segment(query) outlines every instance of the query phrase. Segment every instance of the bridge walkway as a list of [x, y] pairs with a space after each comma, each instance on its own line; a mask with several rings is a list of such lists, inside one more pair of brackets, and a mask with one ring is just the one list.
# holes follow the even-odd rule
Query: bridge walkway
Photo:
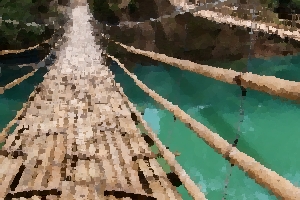
[[[110, 59], [114, 60], [135, 83], [139, 87], [157, 102], [172, 113], [208, 145], [230, 162], [231, 166], [237, 166], [258, 184], [267, 189], [279, 198], [295, 200], [300, 197], [300, 188], [294, 185], [288, 180], [239, 150], [235, 144], [231, 144], [196, 120], [192, 118], [177, 106], [166, 100], [142, 83], [134, 74], [130, 73], [118, 59], [108, 54], [95, 44], [95, 40], [90, 22], [93, 21], [88, 8], [84, 0], [78, 0], [72, 6], [71, 19], [64, 29], [66, 31], [62, 41], [66, 41], [59, 50], [57, 61], [50, 67], [50, 71], [44, 76], [44, 80], [30, 96], [28, 101], [16, 116], [0, 134], [0, 142], [6, 139], [6, 143], [0, 152], [0, 199], [182, 199], [164, 171], [157, 162], [146, 141], [150, 138], [157, 146], [161, 154], [193, 199], [206, 199], [199, 186], [194, 183], [175, 159], [175, 155], [164, 146], [123, 92], [121, 87], [115, 82], [113, 74], [104, 63], [103, 55]], [[190, 61], [177, 59], [162, 54], [140, 50], [105, 37], [104, 38], [121, 46], [129, 52], [145, 56], [181, 69], [200, 74], [226, 83], [240, 86], [243, 92], [248, 88], [299, 102], [300, 98], [299, 82], [290, 81], [270, 76], [262, 76], [248, 72], [244, 73], [194, 63]], [[1, 94], [35, 73], [33, 72], [12, 82], [0, 89]], [[142, 125], [149, 138], [144, 140], [140, 131], [137, 126]], [[8, 131], [17, 120], [18, 125], [13, 134], [7, 136]]]
[[65, 37], [67, 41], [58, 55], [58, 59], [45, 76], [43, 82], [35, 89], [35, 93], [29, 100], [29, 104], [23, 117], [19, 118], [18, 125], [13, 134], [9, 135], [4, 146], [1, 151], [0, 162], [0, 199], [20, 199], [24, 198], [39, 199], [89, 199], [112, 199], [116, 198], [129, 199], [182, 199], [174, 186], [169, 181], [166, 174], [159, 165], [136, 126], [135, 115], [130, 110], [121, 87], [114, 81], [114, 77], [108, 67], [104, 65], [99, 48], [95, 43], [92, 34], [92, 28], [89, 22], [90, 16], [87, 5], [82, 5], [74, 8], [70, 14], [71, 20], [67, 26]]

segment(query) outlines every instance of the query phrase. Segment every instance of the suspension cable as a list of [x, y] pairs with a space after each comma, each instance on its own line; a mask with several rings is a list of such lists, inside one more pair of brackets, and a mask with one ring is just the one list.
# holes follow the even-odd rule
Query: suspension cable
[[[243, 106], [246, 96], [247, 89], [240, 85], [239, 85], [241, 89], [241, 98], [240, 103], [239, 118], [238, 126], [237, 130], [236, 137], [232, 145], [234, 147], [238, 146], [237, 145], [242, 131], [241, 130], [242, 123], [244, 122], [244, 106]], [[248, 70], [249, 65], [251, 64], [250, 60], [252, 55], [251, 55], [253, 51], [253, 41], [255, 41], [255, 37], [253, 31], [253, 23], [255, 18], [256, 18], [255, 10], [255, 6], [253, 3], [253, 9], [250, 9], [251, 12], [252, 10], [252, 21], [251, 32], [249, 32], [250, 36], [250, 41], [248, 57], [247, 63], [244, 69], [241, 73], [240, 75], [242, 76], [242, 74], [247, 72]], [[229, 163], [228, 167], [227, 168], [227, 174], [225, 178], [224, 184], [224, 188], [222, 200], [226, 200], [226, 198], [228, 190], [228, 186], [232, 173], [232, 169], [234, 165], [234, 164]]]

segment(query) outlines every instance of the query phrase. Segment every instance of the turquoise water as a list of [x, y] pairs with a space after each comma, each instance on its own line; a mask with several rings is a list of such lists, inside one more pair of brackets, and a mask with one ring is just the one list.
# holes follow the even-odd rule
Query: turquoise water
[[[244, 104], [245, 114], [245, 120], [242, 126], [242, 135], [237, 146], [240, 150], [253, 157], [264, 165], [290, 180], [293, 184], [300, 185], [300, 173], [299, 169], [300, 161], [299, 153], [300, 149], [300, 131], [298, 119], [300, 106], [292, 102], [276, 99], [266, 94], [249, 90]], [[240, 96], [240, 90], [238, 86], [226, 84], [218, 81], [172, 67], [168, 71], [163, 64], [159, 66], [137, 66], [134, 72], [147, 86], [175, 104], [210, 129], [232, 143], [237, 132], [239, 116]], [[173, 115], [156, 104], [151, 98], [135, 85], [133, 81], [116, 65], [112, 64], [111, 69], [116, 75], [116, 81], [120, 83], [129, 99], [140, 107], [146, 108], [144, 117], [165, 145], [170, 147], [170, 151], [178, 151], [182, 154], [177, 158], [178, 161], [194, 181], [201, 186], [201, 190], [205, 193], [208, 199], [217, 200], [222, 200], [224, 180], [227, 174], [227, 162], [220, 155], [216, 153], [182, 123], [178, 119], [174, 122]], [[37, 83], [41, 81], [44, 72], [39, 71], [39, 73], [0, 96], [0, 128], [4, 127], [15, 116], [16, 111], [20, 109]], [[251, 71], [258, 74], [273, 75], [290, 80], [300, 81], [300, 55], [291, 57], [273, 58], [268, 61], [256, 59], [252, 61]], [[234, 166], [228, 189], [228, 199], [239, 200], [247, 199], [252, 200], [257, 199], [262, 200], [277, 199], [266, 190], [247, 177], [244, 172]], [[182, 185], [179, 190], [185, 199], [191, 199]]]
[[[300, 173], [299, 169], [300, 161], [299, 153], [300, 149], [300, 131], [298, 118], [300, 114], [299, 105], [258, 92], [249, 89], [244, 103], [245, 119], [241, 129], [242, 134], [238, 144], [238, 149], [280, 174], [296, 185], [300, 185]], [[166, 69], [163, 64], [159, 66], [137, 66], [134, 71], [138, 78], [150, 88], [182, 109], [194, 118], [224, 138], [231, 143], [234, 141], [238, 126], [240, 99], [241, 92], [238, 86], [228, 84], [186, 71], [182, 71], [176, 68]], [[220, 155], [216, 153], [182, 123], [178, 119], [174, 122], [173, 115], [156, 104], [140, 89], [133, 82], [119, 67], [113, 64], [112, 68], [116, 75], [116, 81], [121, 83], [126, 95], [140, 107], [146, 107], [144, 118], [156, 132], [163, 143], [173, 151], [178, 151], [182, 154], [176, 158], [193, 180], [200, 185], [208, 199], [222, 199], [224, 181], [227, 174], [227, 162]], [[259, 59], [252, 60], [248, 70], [258, 74], [271, 75], [290, 80], [300, 81], [300, 56], [275, 57], [268, 61]], [[234, 166], [228, 187], [228, 199], [234, 199], [238, 200], [247, 199], [271, 200], [276, 198], [265, 189], [258, 185], [242, 171]], [[183, 187], [178, 188], [185, 199], [191, 199]]]
[[[30, 94], [33, 90], [35, 86], [43, 80], [43, 76], [46, 72], [46, 70], [44, 69], [39, 69], [34, 75], [25, 80], [20, 84], [10, 89], [5, 91], [4, 94], [0, 95], [0, 130], [1, 130], [6, 127], [6, 126], [16, 115], [17, 111], [21, 109], [23, 107], [23, 103], [26, 102]], [[12, 81], [11, 77], [18, 78], [28, 73], [29, 70], [24, 69], [16, 70], [8, 70], [2, 69], [1, 74], [2, 72], [0, 79], [1, 86], [3, 86]], [[7, 75], [11, 75], [8, 79]], [[1, 148], [3, 144], [0, 144]], [[12, 132], [13, 130], [9, 131]]]

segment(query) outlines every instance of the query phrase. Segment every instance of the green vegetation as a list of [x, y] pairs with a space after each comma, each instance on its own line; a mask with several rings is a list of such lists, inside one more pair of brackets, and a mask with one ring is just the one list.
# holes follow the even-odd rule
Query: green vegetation
[[27, 48], [35, 45], [51, 37], [53, 31], [53, 27], [46, 25], [51, 18], [56, 19], [60, 17], [58, 10], [58, 5], [54, 1], [50, 0], [1, 0], [0, 3], [0, 50], [9, 49], [16, 49]]
[[137, 12], [138, 8], [136, 4], [135, 0], [131, 0], [128, 5], [128, 8], [129, 14], [135, 14], [133, 13]]
[[96, 0], [88, 0], [89, 5], [95, 19], [101, 22], [105, 22], [109, 24], [115, 24], [119, 23], [120, 20], [118, 16], [116, 16], [115, 12], [119, 10], [117, 4], [114, 4], [110, 5], [108, 0], [100, 0], [102, 1]]

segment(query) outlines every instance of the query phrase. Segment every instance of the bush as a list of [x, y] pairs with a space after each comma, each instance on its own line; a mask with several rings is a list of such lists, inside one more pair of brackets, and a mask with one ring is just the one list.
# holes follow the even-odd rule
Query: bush
[[[0, 27], [0, 49], [11, 49], [28, 48], [29, 46], [33, 46], [39, 43], [48, 38], [50, 38], [53, 33], [53, 30], [49, 30], [49, 28], [44, 25], [50, 17], [58, 18], [59, 14], [57, 10], [56, 5], [50, 5], [54, 0], [24, 0], [20, 1], [10, 0], [0, 0], [0, 14], [3, 20], [15, 20], [20, 24], [15, 24], [6, 22], [2, 22], [2, 24]], [[32, 23], [33, 21], [41, 25], [39, 26], [27, 26], [26, 23]]]
[[88, 2], [90, 3], [91, 9], [96, 20], [97, 20], [100, 22], [104, 22], [110, 24], [117, 24], [121, 21], [120, 20], [116, 15], [114, 11], [116, 11], [117, 10], [115, 6], [111, 7], [109, 5], [107, 0], [100, 0], [102, 1], [96, 0], [92, 0]]

